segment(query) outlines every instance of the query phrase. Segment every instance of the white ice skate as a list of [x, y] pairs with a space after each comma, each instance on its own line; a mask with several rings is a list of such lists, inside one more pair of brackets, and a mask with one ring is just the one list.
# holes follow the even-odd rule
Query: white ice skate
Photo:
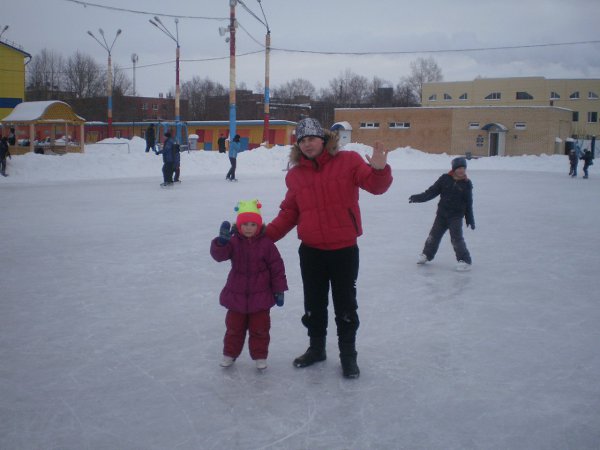
[[220, 366], [225, 368], [228, 367], [230, 367], [234, 362], [235, 360], [236, 359], [229, 356], [226, 356], [224, 355], [222, 360], [220, 364]]
[[255, 361], [256, 367], [259, 370], [263, 370], [267, 368], [267, 363], [266, 359], [258, 359]]
[[421, 254], [418, 259], [417, 262], [417, 264], [422, 265], [428, 262], [428, 259], [426, 255], [425, 254]]
[[469, 271], [471, 268], [471, 264], [467, 263], [466, 262], [461, 260], [460, 262], [459, 260], [456, 266], [456, 271], [464, 272], [465, 271]]

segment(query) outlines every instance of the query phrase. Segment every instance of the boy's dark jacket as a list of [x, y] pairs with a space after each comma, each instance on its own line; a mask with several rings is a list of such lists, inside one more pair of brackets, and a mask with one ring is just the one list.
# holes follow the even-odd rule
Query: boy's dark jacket
[[440, 200], [438, 204], [437, 214], [442, 216], [448, 219], [458, 217], [465, 217], [466, 225], [474, 225], [473, 206], [472, 192], [473, 188], [472, 182], [466, 177], [463, 179], [455, 179], [452, 172], [441, 175], [436, 182], [424, 192], [410, 197], [410, 201], [419, 203], [428, 201], [440, 195]]

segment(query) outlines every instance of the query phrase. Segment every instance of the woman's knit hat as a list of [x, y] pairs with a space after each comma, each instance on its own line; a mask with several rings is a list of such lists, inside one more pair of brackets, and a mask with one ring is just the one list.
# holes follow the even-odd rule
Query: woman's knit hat
[[262, 225], [262, 218], [260, 210], [262, 206], [258, 199], [251, 200], [245, 200], [239, 201], [237, 205], [234, 210], [238, 213], [236, 223], [237, 229], [240, 230], [242, 224], [250, 222], [256, 223], [260, 229]]
[[296, 130], [296, 135], [297, 143], [305, 137], [308, 136], [315, 136], [324, 139], [325, 135], [324, 131], [320, 123], [316, 119], [312, 118], [305, 118], [300, 121], [297, 125]]

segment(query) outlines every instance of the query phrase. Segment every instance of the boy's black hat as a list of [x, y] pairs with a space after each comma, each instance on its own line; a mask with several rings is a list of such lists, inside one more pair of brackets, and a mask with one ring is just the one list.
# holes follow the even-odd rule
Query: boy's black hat
[[467, 165], [467, 161], [466, 158], [462, 157], [457, 157], [452, 160], [452, 170], [455, 170], [460, 167], [464, 167], [466, 169]]

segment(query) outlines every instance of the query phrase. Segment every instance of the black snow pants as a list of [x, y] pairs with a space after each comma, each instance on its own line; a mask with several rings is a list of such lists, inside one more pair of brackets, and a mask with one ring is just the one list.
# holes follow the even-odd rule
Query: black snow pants
[[452, 244], [456, 257], [457, 261], [463, 261], [469, 264], [472, 263], [470, 254], [466, 246], [463, 236], [462, 221], [463, 217], [455, 217], [447, 218], [439, 214], [437, 214], [424, 246], [423, 253], [427, 256], [428, 260], [433, 260], [438, 250], [442, 238], [446, 231], [449, 230]]
[[301, 273], [303, 284], [305, 312], [301, 321], [308, 330], [308, 335], [312, 338], [323, 338], [327, 335], [328, 317], [328, 293], [331, 286], [333, 304], [340, 348], [345, 344], [354, 347], [359, 321], [357, 312], [356, 285], [359, 267], [359, 247], [354, 246], [336, 250], [320, 250], [301, 244], [299, 251]]

